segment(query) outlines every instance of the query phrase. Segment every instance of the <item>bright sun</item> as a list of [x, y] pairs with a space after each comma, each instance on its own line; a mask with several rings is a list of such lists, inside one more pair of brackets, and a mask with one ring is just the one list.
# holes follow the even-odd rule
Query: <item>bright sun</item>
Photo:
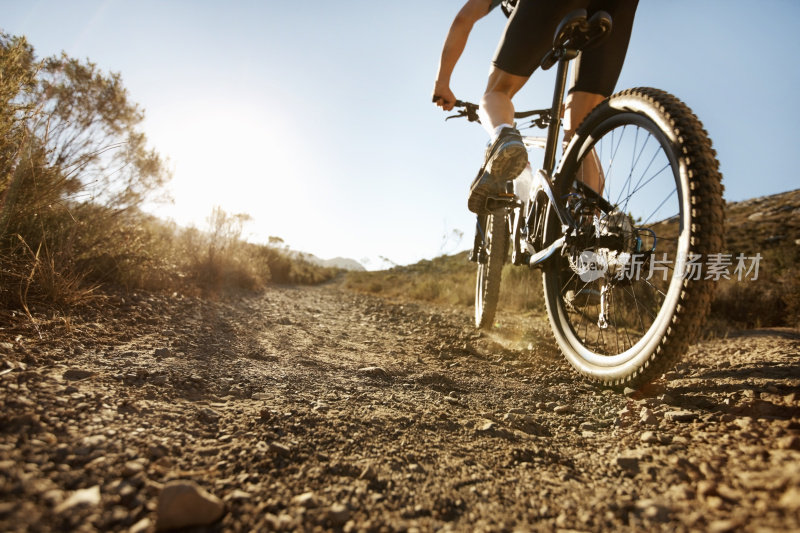
[[161, 154], [169, 158], [174, 175], [169, 188], [175, 203], [158, 209], [156, 215], [173, 219], [180, 224], [204, 227], [206, 219], [215, 206], [220, 206], [229, 213], [247, 213], [253, 217], [253, 225], [250, 229], [260, 240], [268, 235], [278, 234], [292, 212], [278, 198], [296, 198], [303, 193], [301, 180], [287, 179], [293, 172], [285, 162], [291, 161], [292, 148], [280, 142], [280, 123], [264, 109], [231, 102], [209, 101], [200, 100], [181, 104], [171, 108], [167, 113], [159, 112], [159, 119], [149, 129], [152, 143]]

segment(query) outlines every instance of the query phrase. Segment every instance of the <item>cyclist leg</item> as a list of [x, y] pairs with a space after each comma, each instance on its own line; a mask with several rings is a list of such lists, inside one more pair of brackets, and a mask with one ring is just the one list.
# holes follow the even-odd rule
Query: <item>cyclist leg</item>
[[[575, 63], [573, 74], [575, 82], [567, 97], [565, 108], [565, 143], [570, 139], [580, 124], [592, 109], [613, 93], [625, 59], [638, 0], [592, 0], [587, 7], [590, 16], [598, 10], [606, 11], [611, 15], [613, 23], [611, 34], [599, 46], [583, 51]], [[597, 157], [584, 159], [584, 168], [580, 172], [583, 176], [583, 181], [597, 192], [602, 192], [604, 185], [604, 179]]]
[[575, 8], [586, 7], [588, 0], [520, 0], [509, 19], [494, 56], [486, 90], [481, 103], [480, 113], [482, 122], [491, 135], [496, 136], [498, 126], [513, 124], [513, 111], [512, 97], [524, 85], [551, 47], [553, 34], [557, 26], [566, 14]]
[[515, 76], [496, 67], [492, 67], [484, 96], [481, 101], [479, 112], [481, 123], [490, 135], [491, 141], [486, 151], [483, 167], [471, 185], [468, 200], [468, 209], [479, 214], [485, 214], [486, 202], [488, 197], [505, 191], [505, 182], [515, 179], [524, 169], [527, 162], [527, 150], [518, 131], [514, 127], [514, 110], [511, 99], [527, 80], [527, 77]]
[[511, 125], [514, 121], [514, 107], [512, 101], [513, 96], [523, 87], [529, 77], [512, 74], [493, 65], [490, 69], [489, 77], [486, 89], [480, 104], [479, 113], [482, 124], [491, 137], [495, 137], [497, 128], [503, 125]]

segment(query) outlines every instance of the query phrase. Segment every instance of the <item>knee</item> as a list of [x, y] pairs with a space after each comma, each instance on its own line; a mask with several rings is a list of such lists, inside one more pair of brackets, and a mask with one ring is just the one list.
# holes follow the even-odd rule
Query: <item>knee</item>
[[511, 74], [504, 71], [496, 67], [492, 67], [484, 95], [484, 100], [498, 97], [511, 99], [524, 85], [528, 78]]

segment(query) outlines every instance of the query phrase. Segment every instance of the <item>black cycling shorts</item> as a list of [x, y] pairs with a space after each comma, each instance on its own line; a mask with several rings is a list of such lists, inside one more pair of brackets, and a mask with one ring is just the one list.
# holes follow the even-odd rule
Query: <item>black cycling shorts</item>
[[496, 67], [511, 74], [528, 77], [533, 73], [552, 46], [553, 37], [558, 24], [570, 11], [581, 8], [586, 9], [589, 16], [600, 10], [608, 12], [612, 18], [612, 32], [602, 43], [581, 53], [576, 63], [575, 83], [569, 91], [582, 91], [608, 96], [612, 94], [622, 68], [629, 41], [638, 0], [520, 0], [509, 19], [492, 62]]

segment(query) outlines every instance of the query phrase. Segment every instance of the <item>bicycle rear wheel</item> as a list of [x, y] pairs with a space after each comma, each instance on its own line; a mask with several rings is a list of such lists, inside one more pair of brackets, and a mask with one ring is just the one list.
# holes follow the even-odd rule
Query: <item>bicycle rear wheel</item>
[[508, 254], [509, 236], [507, 225], [508, 215], [503, 212], [497, 212], [486, 216], [481, 216], [479, 222], [479, 230], [484, 231], [483, 246], [483, 253], [486, 257], [482, 257], [478, 264], [475, 297], [475, 327], [487, 329], [493, 325], [499, 298], [502, 270]]
[[[722, 251], [724, 221], [721, 178], [715, 153], [701, 123], [681, 101], [665, 92], [645, 87], [620, 92], [598, 106], [583, 122], [567, 149], [553, 185], [557, 196], [590, 239], [571, 239], [560, 257], [554, 258], [544, 266], [543, 278], [546, 307], [557, 343], [569, 362], [583, 375], [610, 385], [640, 386], [658, 377], [684, 353], [688, 345], [696, 339], [711, 303], [712, 281], [685, 275], [685, 265]], [[548, 222], [548, 240], [556, 238], [561, 230], [553, 215]], [[606, 202], [591, 193], [583, 183], [590, 183]]]

